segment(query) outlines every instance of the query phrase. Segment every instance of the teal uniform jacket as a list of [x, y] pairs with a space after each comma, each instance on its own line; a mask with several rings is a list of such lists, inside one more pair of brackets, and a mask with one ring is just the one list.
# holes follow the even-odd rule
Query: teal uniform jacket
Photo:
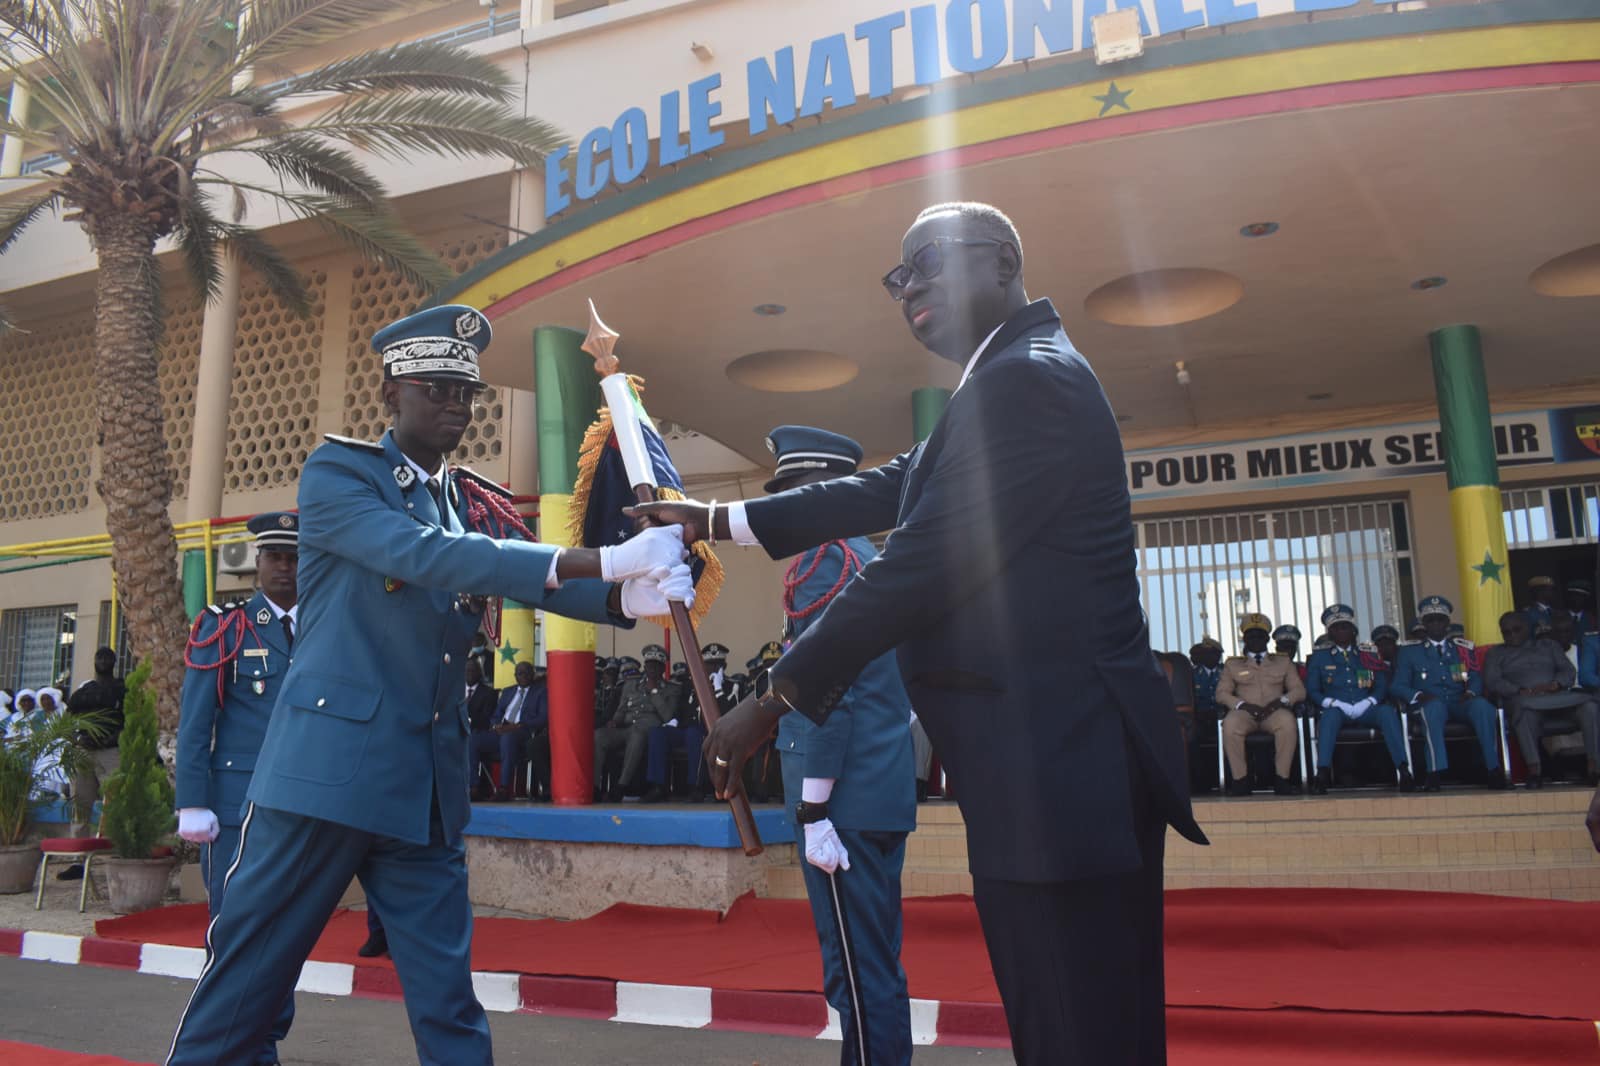
[[[911, 706], [892, 652], [870, 662], [855, 679], [832, 714], [820, 725], [800, 714], [786, 714], [780, 721], [776, 745], [782, 759], [785, 800], [790, 810], [799, 802], [803, 777], [836, 778], [828, 804], [830, 820], [841, 829], [910, 832], [916, 827], [915, 775], [909, 722]], [[835, 542], [805, 551], [799, 562], [799, 573], [811, 568], [819, 552], [824, 555], [808, 579], [794, 592], [797, 609], [811, 604], [832, 590], [844, 567], [844, 554]], [[857, 536], [847, 542], [863, 566], [878, 554], [868, 539]], [[791, 638], [821, 617], [820, 611], [790, 623]]]
[[[1323, 699], [1331, 699], [1353, 704], [1369, 697], [1381, 704], [1388, 695], [1390, 676], [1376, 648], [1351, 647], [1347, 654], [1336, 647], [1314, 650], [1307, 664], [1306, 687], [1309, 699], [1315, 707], [1321, 708]], [[1360, 671], [1368, 672], [1367, 684], [1361, 684]]]
[[[1448, 705], [1483, 695], [1482, 673], [1473, 668], [1471, 648], [1452, 638], [1446, 638], [1443, 660], [1430, 641], [1404, 644], [1399, 648], [1395, 670], [1390, 686], [1391, 694], [1408, 703], [1416, 700], [1420, 694], [1426, 693], [1438, 697]], [[1460, 679], [1464, 671], [1465, 680]]]
[[[176, 755], [176, 807], [212, 809], [223, 827], [238, 827], [242, 821], [246, 793], [282, 683], [290, 665], [290, 651], [281, 625], [263, 593], [258, 592], [247, 603], [209, 606], [200, 616], [189, 658], [197, 664], [187, 670], [183, 687]], [[218, 669], [204, 667], [217, 663], [223, 651], [232, 651], [236, 638], [239, 642], [237, 658], [221, 667], [223, 699], [218, 700]], [[240, 639], [233, 636], [237, 615], [248, 623]], [[206, 644], [224, 624], [228, 628], [222, 643]]]
[[389, 433], [377, 444], [333, 438], [309, 456], [299, 482], [298, 651], [281, 689], [247, 796], [253, 803], [421, 845], [429, 842], [430, 815], [436, 801], [446, 842], [457, 843], [470, 814], [466, 774], [469, 725], [464, 696], [464, 666], [481, 617], [459, 594], [501, 595], [576, 619], [631, 627], [631, 622], [606, 610], [607, 582], [576, 579], [547, 591], [545, 581], [556, 547], [466, 533], [459, 472], [450, 475], [444, 515]]

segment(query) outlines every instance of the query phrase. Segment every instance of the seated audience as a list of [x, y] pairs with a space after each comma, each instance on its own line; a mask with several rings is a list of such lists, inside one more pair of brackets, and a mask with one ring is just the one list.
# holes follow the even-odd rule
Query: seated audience
[[471, 741], [473, 754], [479, 765], [498, 759], [500, 766], [499, 783], [493, 798], [502, 802], [512, 798], [517, 774], [529, 754], [533, 737], [545, 732], [543, 766], [535, 759], [535, 786], [529, 798], [537, 798], [541, 769], [543, 782], [548, 783], [548, 696], [542, 679], [530, 661], [518, 662], [514, 670], [516, 684], [500, 693], [490, 721], [488, 731], [474, 734]]
[[607, 759], [616, 751], [623, 752], [621, 772], [605, 795], [607, 802], [620, 802], [625, 791], [639, 784], [644, 769], [650, 731], [675, 718], [679, 708], [680, 686], [666, 678], [667, 656], [664, 646], [652, 644], [642, 650], [643, 668], [642, 676], [628, 680], [623, 684], [616, 711], [610, 720], [595, 732], [595, 765], [596, 801], [600, 801], [600, 783], [604, 778]]
[[1487, 787], [1494, 789], [1509, 787], [1499, 761], [1497, 711], [1483, 696], [1483, 676], [1476, 666], [1472, 642], [1450, 635], [1450, 617], [1454, 607], [1440, 595], [1425, 598], [1419, 606], [1424, 630], [1424, 640], [1401, 647], [1390, 691], [1399, 699], [1421, 710], [1425, 722], [1428, 769], [1424, 779], [1424, 791], [1437, 792], [1440, 788], [1439, 773], [1449, 767], [1443, 727], [1451, 720], [1470, 723], [1479, 741], [1488, 776]]
[[1528, 770], [1527, 787], [1534, 790], [1543, 786], [1541, 738], [1543, 719], [1551, 714], [1574, 715], [1580, 726], [1587, 758], [1587, 775], [1592, 784], [1600, 782], [1600, 735], [1597, 730], [1597, 707], [1594, 696], [1574, 688], [1578, 673], [1560, 646], [1549, 639], [1530, 637], [1526, 615], [1513, 611], [1501, 616], [1500, 627], [1504, 643], [1489, 650], [1485, 661], [1484, 682], [1487, 693], [1502, 701]]
[[[704, 774], [701, 750], [707, 731], [700, 709], [698, 697], [685, 667], [683, 680], [679, 682], [680, 698], [676, 714], [662, 725], [651, 728], [648, 735], [647, 780], [650, 786], [640, 801], [647, 803], [661, 802], [668, 797], [671, 752], [681, 749], [685, 752], [686, 763], [685, 786], [690, 802], [699, 802], [706, 795], [701, 782], [709, 783]], [[708, 643], [701, 651], [702, 661], [716, 695], [719, 713], [727, 713], [738, 701], [738, 692], [726, 674], [728, 647], [717, 643]]]
[[1399, 775], [1401, 792], [1413, 792], [1415, 785], [1399, 714], [1387, 698], [1390, 675], [1376, 646], [1357, 647], [1358, 632], [1353, 608], [1338, 603], [1324, 610], [1321, 616], [1329, 646], [1313, 652], [1307, 666], [1306, 690], [1312, 707], [1318, 715], [1318, 770], [1310, 791], [1324, 795], [1333, 783], [1333, 763], [1339, 732], [1347, 722], [1369, 724], [1380, 732]]
[[1280, 795], [1297, 795], [1302, 789], [1290, 778], [1298, 742], [1298, 722], [1293, 708], [1305, 699], [1305, 687], [1291, 659], [1266, 651], [1272, 628], [1269, 618], [1259, 613], [1246, 615], [1240, 627], [1245, 654], [1226, 660], [1216, 692], [1216, 701], [1227, 710], [1223, 720], [1223, 741], [1230, 777], [1226, 787], [1230, 795], [1247, 795], [1251, 790], [1245, 740], [1250, 733], [1268, 731], [1274, 736], [1274, 792]]

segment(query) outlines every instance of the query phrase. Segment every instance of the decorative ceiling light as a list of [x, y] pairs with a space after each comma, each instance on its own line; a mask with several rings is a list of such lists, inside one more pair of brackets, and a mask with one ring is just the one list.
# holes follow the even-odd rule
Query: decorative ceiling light
[[1418, 291], [1428, 291], [1439, 288], [1448, 283], [1448, 279], [1443, 276], [1427, 276], [1419, 279], [1411, 283], [1411, 289]]
[[1269, 236], [1277, 233], [1280, 227], [1277, 222], [1266, 221], [1247, 224], [1240, 229], [1241, 236], [1252, 239]]
[[756, 315], [766, 317], [773, 317], [781, 315], [785, 313], [787, 309], [785, 305], [774, 303], [763, 303], [755, 306], [753, 310]]

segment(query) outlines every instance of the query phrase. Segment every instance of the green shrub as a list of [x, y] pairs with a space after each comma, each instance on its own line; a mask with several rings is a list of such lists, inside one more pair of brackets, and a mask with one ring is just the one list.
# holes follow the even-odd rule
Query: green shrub
[[173, 788], [157, 753], [158, 728], [155, 696], [149, 685], [150, 664], [144, 663], [126, 678], [125, 722], [120, 741], [119, 769], [105, 783], [103, 809], [104, 835], [113, 843], [117, 857], [128, 859], [147, 859], [172, 831], [175, 825]]

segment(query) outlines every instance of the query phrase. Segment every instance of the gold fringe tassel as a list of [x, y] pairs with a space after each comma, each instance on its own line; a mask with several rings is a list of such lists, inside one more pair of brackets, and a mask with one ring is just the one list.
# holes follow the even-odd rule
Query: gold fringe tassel
[[[590, 501], [595, 475], [600, 459], [612, 436], [613, 428], [609, 408], [601, 407], [597, 413], [597, 419], [586, 431], [579, 451], [577, 476], [572, 494], [568, 533], [572, 543], [583, 545], [584, 523]], [[704, 562], [704, 568], [696, 585], [695, 604], [690, 610], [691, 618], [698, 628], [719, 596], [725, 577], [725, 570], [715, 553], [703, 540], [692, 545], [690, 552]], [[683, 500], [686, 496], [674, 489], [663, 487], [657, 489], [659, 499], [664, 502]], [[672, 625], [670, 616], [641, 619], [664, 627]], [[643, 397], [643, 384], [641, 379], [630, 375], [629, 380], [636, 392]]]

